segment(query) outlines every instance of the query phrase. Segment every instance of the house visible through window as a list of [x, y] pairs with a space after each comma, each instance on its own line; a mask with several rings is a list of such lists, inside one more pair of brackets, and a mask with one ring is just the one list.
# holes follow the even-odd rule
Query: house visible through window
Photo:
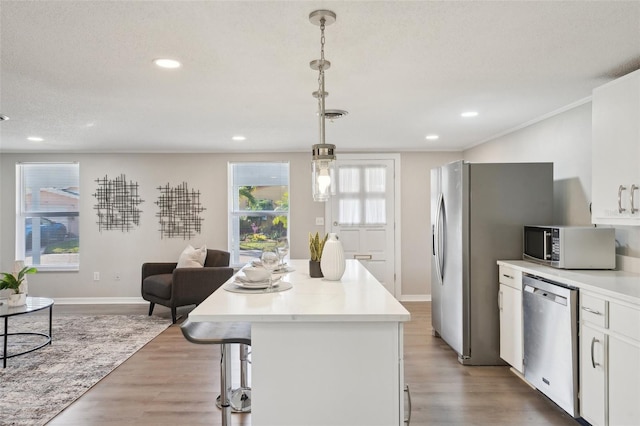
[[16, 259], [24, 259], [26, 264], [34, 266], [41, 270], [77, 270], [79, 266], [79, 165], [75, 163], [22, 163], [16, 165], [17, 199], [16, 236]]
[[279, 240], [288, 237], [289, 205], [289, 164], [285, 162], [256, 162], [252, 163], [229, 163], [229, 181], [230, 185], [229, 202], [230, 209], [229, 216], [229, 250], [231, 254], [231, 265], [240, 265], [248, 262], [254, 258], [259, 258], [264, 247], [271, 246], [276, 246]]

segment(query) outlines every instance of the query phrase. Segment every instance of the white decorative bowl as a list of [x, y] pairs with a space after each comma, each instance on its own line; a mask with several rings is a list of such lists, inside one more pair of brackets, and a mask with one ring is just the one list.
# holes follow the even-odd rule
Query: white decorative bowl
[[270, 276], [270, 271], [264, 268], [250, 266], [243, 269], [243, 271], [248, 280], [256, 282], [263, 281], [267, 280]]

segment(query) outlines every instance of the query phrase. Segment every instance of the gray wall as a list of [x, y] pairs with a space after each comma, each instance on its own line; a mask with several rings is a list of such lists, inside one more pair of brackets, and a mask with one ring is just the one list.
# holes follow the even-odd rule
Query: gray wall
[[411, 300], [413, 296], [423, 296], [431, 293], [431, 257], [430, 180], [430, 170], [434, 168], [462, 158], [462, 152], [413, 152], [401, 154], [402, 169], [402, 186], [401, 190], [402, 210], [401, 216], [402, 224], [401, 244], [402, 258], [402, 290], [404, 299]]
[[[186, 244], [227, 248], [227, 161], [289, 161], [291, 166], [290, 207], [291, 256], [295, 258], [308, 258], [307, 234], [325, 229], [315, 225], [315, 217], [324, 216], [324, 204], [313, 202], [310, 189], [310, 156], [306, 153], [279, 153], [274, 154], [35, 154], [3, 154], [0, 163], [1, 196], [0, 201], [0, 218], [10, 218], [0, 222], [0, 233], [6, 237], [0, 240], [0, 270], [9, 271], [13, 268], [15, 229], [15, 163], [23, 161], [78, 161], [80, 165], [81, 204], [80, 209], [80, 270], [76, 272], [43, 272], [29, 277], [29, 290], [31, 294], [61, 298], [118, 297], [139, 297], [140, 265], [146, 261], [175, 261]], [[429, 210], [430, 168], [461, 158], [461, 153], [438, 153], [413, 152], [401, 154], [402, 204], [401, 264], [402, 292], [409, 299], [423, 299], [430, 293]], [[160, 239], [156, 217], [157, 186], [168, 183], [174, 185], [184, 182], [201, 191], [201, 201], [205, 207], [202, 233], [189, 241], [181, 239]], [[141, 206], [141, 226], [129, 232], [113, 231], [99, 232], [93, 207], [96, 200], [92, 195], [97, 187], [95, 180], [107, 175], [111, 178], [125, 173], [127, 179], [138, 183], [141, 198], [145, 201]], [[93, 281], [93, 274], [96, 270], [101, 276], [100, 282]], [[120, 274], [121, 280], [115, 281], [115, 274]]]
[[[558, 225], [591, 225], [589, 206], [591, 199], [591, 102], [582, 105], [515, 132], [475, 147], [464, 152], [464, 159], [471, 162], [540, 162], [549, 161], [554, 163], [554, 219]], [[616, 230], [617, 254], [640, 258], [640, 227], [618, 227]]]
[[[307, 153], [234, 155], [192, 154], [121, 154], [117, 155], [105, 154], [92, 155], [88, 154], [3, 154], [0, 167], [2, 186], [0, 217], [13, 219], [15, 211], [15, 163], [21, 161], [78, 161], [80, 165], [81, 202], [80, 207], [80, 272], [43, 272], [29, 277], [29, 290], [31, 294], [55, 297], [138, 297], [139, 293], [141, 264], [146, 261], [177, 261], [179, 255], [187, 244], [198, 246], [206, 244], [209, 248], [227, 248], [227, 161], [290, 161], [290, 182], [291, 231], [291, 253], [293, 257], [308, 258], [307, 232], [324, 229], [315, 225], [315, 216], [324, 216], [324, 204], [313, 202], [310, 190], [310, 159]], [[140, 226], [130, 232], [108, 231], [99, 232], [93, 207], [96, 200], [92, 195], [97, 187], [95, 180], [106, 175], [112, 178], [125, 173], [127, 180], [138, 182], [140, 195], [144, 202], [140, 206], [142, 213]], [[158, 196], [157, 186], [168, 183], [176, 185], [185, 181], [191, 187], [201, 191], [201, 202], [206, 209], [203, 213], [202, 233], [189, 241], [179, 238], [161, 239], [156, 218], [157, 207], [154, 203]], [[15, 235], [14, 220], [0, 221], [0, 231], [4, 237], [0, 241], [1, 258], [0, 267], [3, 272], [12, 270], [15, 250], [14, 245]], [[100, 272], [100, 281], [93, 281], [93, 271]], [[117, 273], [122, 277], [119, 281], [114, 280]]]

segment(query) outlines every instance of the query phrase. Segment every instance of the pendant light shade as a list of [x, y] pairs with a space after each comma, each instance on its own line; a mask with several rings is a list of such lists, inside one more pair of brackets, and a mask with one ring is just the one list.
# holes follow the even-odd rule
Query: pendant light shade
[[324, 202], [328, 200], [331, 195], [335, 195], [335, 154], [334, 156], [335, 145], [329, 144], [317, 144], [313, 145], [312, 166], [312, 175], [313, 195], [314, 201]]

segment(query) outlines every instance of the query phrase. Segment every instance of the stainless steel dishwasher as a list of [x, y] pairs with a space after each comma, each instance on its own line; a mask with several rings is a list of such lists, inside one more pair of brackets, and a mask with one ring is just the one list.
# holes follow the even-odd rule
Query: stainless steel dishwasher
[[579, 417], [578, 402], [578, 328], [577, 305], [578, 291], [541, 278], [524, 274], [523, 279], [524, 372], [526, 380], [574, 417]]

